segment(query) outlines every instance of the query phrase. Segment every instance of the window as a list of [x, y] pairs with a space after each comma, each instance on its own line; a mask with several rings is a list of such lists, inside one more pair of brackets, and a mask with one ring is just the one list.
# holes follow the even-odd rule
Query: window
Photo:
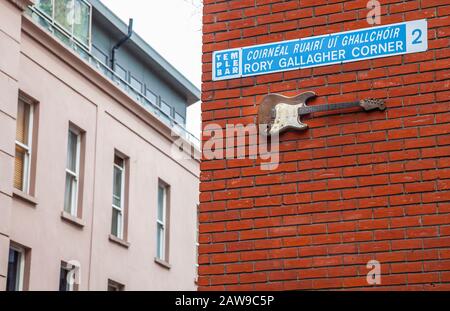
[[160, 108], [163, 113], [160, 114], [160, 118], [163, 119], [161, 120], [167, 124], [171, 124], [172, 122], [172, 107], [162, 100], [160, 102]]
[[147, 88], [145, 88], [145, 93], [144, 106], [149, 110], [155, 114], [158, 115], [160, 114], [160, 110], [157, 107], [159, 106], [158, 101], [159, 98], [158, 95], [157, 95]]
[[116, 73], [122, 80], [126, 81], [127, 79], [127, 72], [121, 65], [115, 64], [115, 71]]
[[124, 291], [125, 287], [124, 285], [119, 283], [112, 280], [108, 280], [108, 291]]
[[22, 291], [24, 287], [25, 263], [25, 251], [23, 248], [11, 246], [9, 250], [8, 264], [7, 283], [7, 291]]
[[125, 190], [126, 176], [125, 172], [126, 168], [125, 164], [126, 160], [122, 157], [116, 154], [114, 158], [113, 173], [113, 185], [112, 208], [112, 219], [111, 234], [116, 237], [123, 240], [124, 238], [125, 198]]
[[71, 127], [68, 132], [67, 158], [66, 171], [65, 191], [64, 210], [66, 212], [73, 216], [78, 217], [78, 199], [79, 183], [80, 161], [80, 155], [81, 135], [80, 131]]
[[157, 105], [158, 103], [158, 96], [150, 90], [147, 88], [146, 87], [145, 95], [150, 101], [153, 105]]
[[36, 0], [35, 2], [38, 9], [50, 17], [54, 16], [53, 15], [53, 0]]
[[137, 79], [131, 75], [130, 80], [130, 84], [134, 89], [140, 93], [142, 92], [142, 83]]
[[90, 5], [86, 2], [81, 0], [74, 0], [73, 35], [84, 44], [88, 46], [90, 45], [90, 31], [91, 13], [91, 9]]
[[30, 185], [30, 172], [31, 154], [32, 140], [33, 118], [33, 106], [30, 102], [25, 100], [22, 96], [19, 96], [16, 133], [15, 152], [14, 187], [19, 190], [28, 193]]
[[86, 47], [90, 49], [91, 39], [91, 5], [85, 0], [36, 0], [35, 8], [36, 8], [42, 13], [53, 23], [55, 23], [70, 36]]
[[169, 195], [169, 186], [161, 181], [160, 180], [158, 187], [158, 193], [157, 216], [157, 258], [163, 261], [168, 262], [168, 220], [169, 211], [168, 207]]
[[[74, 291], [78, 290], [79, 274], [79, 269], [80, 268], [75, 265], [67, 263], [63, 261], [61, 263], [60, 269], [59, 290], [60, 291]], [[78, 277], [78, 281], [77, 280]]]
[[59, 287], [59, 291], [71, 291], [70, 284], [70, 282], [68, 282], [69, 271], [66, 267], [62, 265], [60, 269], [60, 278]]
[[165, 102], [166, 101], [161, 100], [161, 109], [167, 116], [171, 117], [172, 115], [172, 107]]
[[72, 17], [73, 11], [73, 1], [71, 0], [54, 0], [54, 18], [57, 23], [65, 29], [65, 30], [70, 31], [73, 25], [73, 15]]
[[[114, 64], [114, 70], [117, 76], [116, 78], [115, 76], [115, 80], [117, 80], [117, 82], [123, 86], [127, 85], [125, 84], [127, 80], [127, 72], [122, 66], [118, 64]], [[121, 79], [117, 79], [118, 76]]]
[[132, 88], [131, 92], [133, 93], [137, 100], [138, 101], [142, 100], [141, 99], [141, 95], [143, 90], [143, 85], [140, 81], [130, 74], [130, 84]]
[[180, 125], [185, 125], [185, 118], [180, 114], [176, 112], [175, 113], [175, 121]]
[[94, 45], [92, 45], [92, 53], [102, 64], [107, 65], [108, 63], [108, 57], [106, 53], [105, 53], [99, 48]]

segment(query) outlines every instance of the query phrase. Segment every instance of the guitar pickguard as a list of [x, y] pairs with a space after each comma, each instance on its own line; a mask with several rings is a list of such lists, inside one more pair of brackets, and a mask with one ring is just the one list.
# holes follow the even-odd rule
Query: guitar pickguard
[[298, 108], [306, 106], [302, 103], [296, 105], [283, 103], [279, 103], [273, 108], [275, 111], [275, 118], [271, 126], [269, 131], [269, 135], [279, 134], [285, 130], [290, 129], [304, 130], [308, 128], [308, 125], [301, 122], [298, 112]]

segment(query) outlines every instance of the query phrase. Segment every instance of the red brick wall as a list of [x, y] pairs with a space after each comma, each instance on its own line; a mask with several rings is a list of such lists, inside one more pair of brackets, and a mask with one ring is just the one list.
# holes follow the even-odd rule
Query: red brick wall
[[[276, 0], [204, 0], [202, 115], [204, 124], [251, 123], [256, 121], [257, 103], [266, 94], [273, 92], [291, 96], [313, 89], [319, 97], [310, 104], [335, 103], [369, 97], [386, 99], [388, 111], [370, 113], [358, 112], [309, 119], [310, 130], [304, 132], [290, 132], [281, 136], [281, 165], [276, 171], [261, 171], [256, 160], [206, 160], [202, 162], [200, 206], [199, 290], [272, 290], [358, 288], [366, 286], [367, 262], [373, 258], [381, 262], [382, 284], [374, 287], [385, 289], [450, 289], [450, 85], [449, 78], [450, 56], [450, 0], [423, 0], [419, 1], [381, 0], [383, 24], [428, 18], [429, 48], [427, 52], [224, 81], [212, 82], [211, 73], [212, 51], [369, 27], [366, 21], [367, 1], [321, 0], [282, 1]], [[210, 138], [206, 132], [203, 140]]]

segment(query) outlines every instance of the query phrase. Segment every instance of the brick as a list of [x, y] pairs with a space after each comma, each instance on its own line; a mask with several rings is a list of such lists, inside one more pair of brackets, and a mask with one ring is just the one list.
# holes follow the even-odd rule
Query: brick
[[[397, 290], [450, 290], [450, 203], [450, 132], [449, 75], [450, 61], [448, 43], [450, 19], [448, 6], [437, 0], [419, 1], [388, 0], [382, 7], [383, 24], [428, 18], [429, 50], [423, 52], [221, 81], [211, 81], [212, 52], [222, 49], [301, 38], [366, 27], [367, 1], [317, 0], [293, 1], [266, 0], [224, 1], [206, 0], [204, 4], [202, 112], [203, 126], [214, 123], [224, 127], [228, 124], [250, 124], [256, 121], [260, 99], [270, 92], [292, 97], [310, 89], [319, 95], [309, 105], [348, 102], [370, 97], [386, 99], [387, 111], [365, 113], [356, 109], [333, 113], [318, 113], [302, 118], [310, 127], [305, 131], [288, 131], [280, 136], [280, 166], [272, 171], [261, 170], [262, 159], [228, 159], [204, 160], [201, 165], [200, 205], [199, 290], [291, 290], [332, 289]], [[382, 263], [382, 286], [371, 287], [366, 282], [367, 262], [374, 258]], [[204, 131], [203, 141], [207, 141], [210, 133]]]
[[230, 284], [237, 283], [239, 279], [237, 275], [223, 275], [219, 276], [211, 276], [210, 280], [210, 284], [213, 285], [217, 285]]
[[236, 264], [228, 264], [225, 266], [226, 272], [231, 274], [232, 273], [252, 272], [253, 272], [253, 263], [238, 263]]

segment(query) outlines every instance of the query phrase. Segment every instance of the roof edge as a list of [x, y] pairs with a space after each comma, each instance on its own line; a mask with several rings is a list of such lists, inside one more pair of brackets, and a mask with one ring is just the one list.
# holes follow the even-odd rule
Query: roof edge
[[[178, 70], [144, 40], [137, 33], [133, 31], [133, 35], [130, 40], [136, 44], [137, 46], [155, 62], [160, 65], [161, 69], [167, 73], [174, 83], [174, 84], [180, 92], [186, 95], [187, 101], [189, 106], [199, 101], [201, 97], [201, 93], [199, 89]], [[128, 25], [123, 21], [103, 3], [99, 0], [90, 0], [90, 2], [95, 9], [112, 23], [125, 35], [128, 31]]]

